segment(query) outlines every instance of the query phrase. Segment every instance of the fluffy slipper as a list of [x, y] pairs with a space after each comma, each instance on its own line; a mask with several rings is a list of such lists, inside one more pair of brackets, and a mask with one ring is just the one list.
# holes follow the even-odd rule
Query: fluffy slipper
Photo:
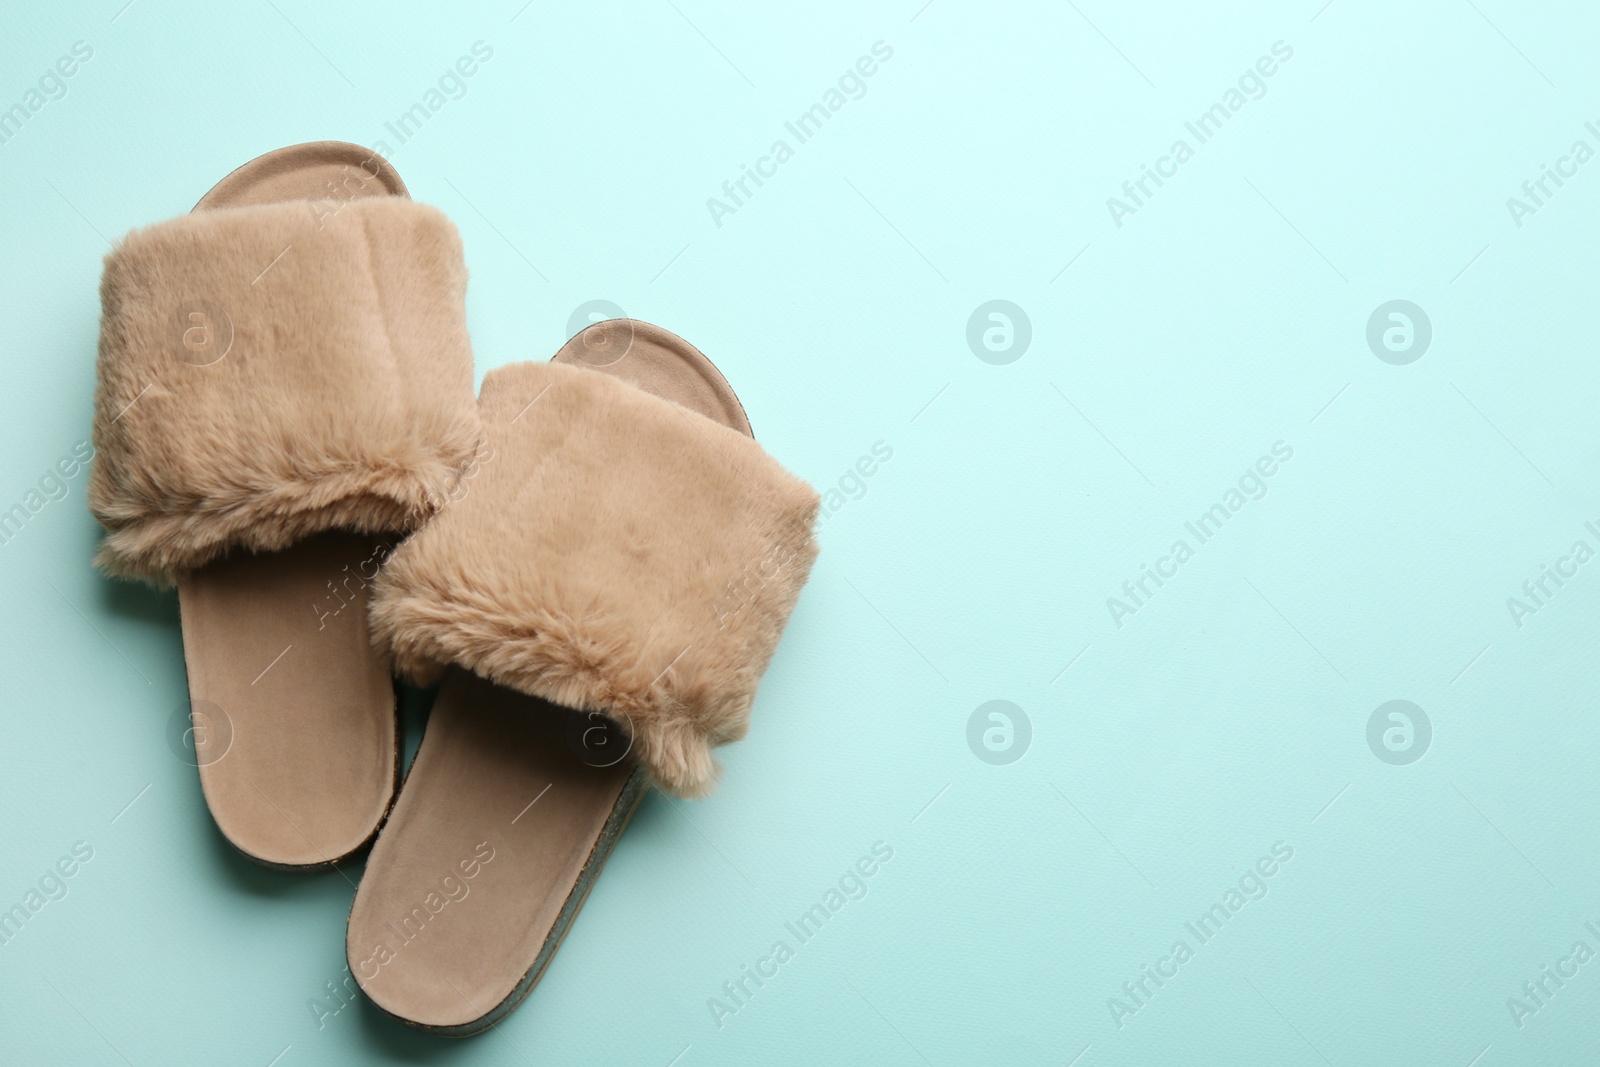
[[547, 364], [519, 364], [489, 373], [479, 400], [491, 452], [461, 497], [398, 551], [381, 573], [371, 609], [374, 635], [391, 649], [402, 672], [423, 683], [445, 675], [425, 736], [393, 814], [373, 849], [349, 919], [349, 965], [364, 991], [386, 1012], [424, 1029], [460, 1036], [490, 1027], [519, 1004], [548, 965], [640, 798], [651, 783], [678, 796], [705, 796], [716, 784], [713, 747], [744, 736], [756, 690], [818, 551], [812, 533], [819, 497], [754, 443], [740, 403], [711, 362], [681, 339], [645, 323], [618, 320], [589, 327]]
[[288, 869], [333, 864], [369, 844], [396, 794], [399, 752], [390, 665], [368, 637], [368, 588], [392, 545], [449, 499], [477, 461], [483, 433], [472, 394], [472, 364], [464, 313], [465, 271], [459, 237], [440, 212], [413, 202], [390, 165], [355, 145], [321, 141], [271, 152], [234, 171], [188, 214], [127, 235], [106, 258], [89, 504], [106, 531], [96, 562], [104, 572], [178, 587], [195, 754], [207, 803], [226, 839], [256, 861]]

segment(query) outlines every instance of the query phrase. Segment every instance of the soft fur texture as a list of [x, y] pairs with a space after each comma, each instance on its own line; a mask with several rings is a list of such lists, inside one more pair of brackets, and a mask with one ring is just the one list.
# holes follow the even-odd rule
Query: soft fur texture
[[[397, 196], [352, 200], [333, 214], [296, 202], [201, 211], [132, 233], [107, 257], [101, 288], [103, 310], [93, 436], [97, 454], [89, 486], [90, 507], [107, 531], [95, 563], [107, 572], [165, 584], [235, 547], [256, 551], [279, 549], [321, 530], [339, 526], [373, 533], [417, 526], [454, 491], [481, 442], [481, 426], [472, 394], [472, 361], [464, 314], [465, 267], [458, 234], [440, 212]], [[196, 301], [204, 301], [218, 345], [231, 319], [232, 349], [210, 366], [196, 366], [180, 341]]]
[[479, 400], [490, 452], [461, 496], [397, 551], [380, 574], [370, 612], [375, 642], [388, 643], [401, 672], [426, 685], [448, 664], [459, 664], [495, 682], [566, 706], [602, 712], [630, 728], [634, 753], [659, 786], [681, 796], [705, 795], [717, 781], [711, 747], [744, 736], [754, 695], [818, 550], [811, 530], [820, 500], [810, 487], [784, 470], [750, 438], [598, 371], [565, 365], [525, 363], [490, 372]]

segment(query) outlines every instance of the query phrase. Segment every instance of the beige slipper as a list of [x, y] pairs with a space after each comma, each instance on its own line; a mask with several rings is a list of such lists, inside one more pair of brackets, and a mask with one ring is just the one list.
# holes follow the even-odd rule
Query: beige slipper
[[371, 607], [375, 639], [390, 644], [400, 671], [424, 683], [446, 673], [421, 746], [391, 817], [374, 847], [351, 912], [346, 947], [350, 968], [369, 997], [390, 1015], [430, 1031], [459, 1036], [489, 1028], [522, 1001], [547, 966], [641, 797], [651, 783], [677, 796], [705, 796], [716, 784], [712, 747], [743, 737], [756, 689], [817, 553], [812, 531], [819, 497], [755, 444], [740, 404], [716, 368], [691, 346], [664, 330], [630, 319], [590, 326], [547, 364], [522, 363], [489, 372], [479, 401], [490, 453], [467, 492], [397, 551], [381, 573]]
[[189, 214], [130, 234], [106, 258], [89, 504], [106, 531], [96, 562], [105, 573], [177, 586], [195, 744], [204, 796], [224, 836], [247, 856], [271, 866], [300, 869], [334, 864], [369, 844], [394, 799], [399, 757], [394, 693], [387, 659], [368, 639], [367, 588], [395, 542], [457, 493], [481, 443], [464, 309], [465, 270], [458, 235], [437, 210], [413, 203], [389, 164], [356, 145], [320, 141], [271, 152], [227, 175]]

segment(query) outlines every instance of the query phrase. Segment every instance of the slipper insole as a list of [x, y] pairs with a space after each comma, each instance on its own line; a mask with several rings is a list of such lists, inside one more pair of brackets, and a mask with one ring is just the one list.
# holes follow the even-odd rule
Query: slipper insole
[[321, 866], [356, 851], [371, 837], [390, 804], [395, 784], [397, 753], [394, 692], [387, 662], [373, 653], [368, 634], [363, 570], [371, 574], [376, 541], [338, 532], [319, 535], [279, 552], [235, 556], [206, 566], [179, 582], [179, 600], [192, 710], [197, 711], [194, 752], [208, 806], [226, 839], [256, 860], [283, 867]]

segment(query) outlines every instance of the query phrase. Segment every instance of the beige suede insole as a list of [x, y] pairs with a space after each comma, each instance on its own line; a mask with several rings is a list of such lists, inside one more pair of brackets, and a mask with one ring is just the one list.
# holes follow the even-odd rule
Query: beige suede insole
[[[281, 868], [316, 868], [344, 859], [370, 842], [390, 805], [398, 782], [397, 718], [389, 665], [368, 640], [366, 588], [381, 557], [373, 558], [379, 539], [331, 531], [272, 554], [237, 553], [190, 573], [178, 583], [181, 624], [202, 789], [218, 827], [233, 845], [257, 862]], [[357, 145], [320, 141], [278, 150], [249, 162], [224, 178], [195, 207], [199, 210], [294, 199], [337, 201], [368, 195], [408, 195], [390, 165]]]
[[[527, 996], [558, 948], [648, 784], [621, 750], [628, 740], [598, 715], [571, 710], [509, 690], [457, 668], [446, 677], [393, 813], [375, 844], [352, 908], [347, 935], [348, 964], [364, 991], [381, 1009], [415, 1026], [452, 1037], [473, 1034], [496, 1024]], [[750, 426], [732, 389], [706, 357], [669, 332], [631, 319], [594, 324], [565, 345], [554, 359], [604, 370], [748, 435]]]

